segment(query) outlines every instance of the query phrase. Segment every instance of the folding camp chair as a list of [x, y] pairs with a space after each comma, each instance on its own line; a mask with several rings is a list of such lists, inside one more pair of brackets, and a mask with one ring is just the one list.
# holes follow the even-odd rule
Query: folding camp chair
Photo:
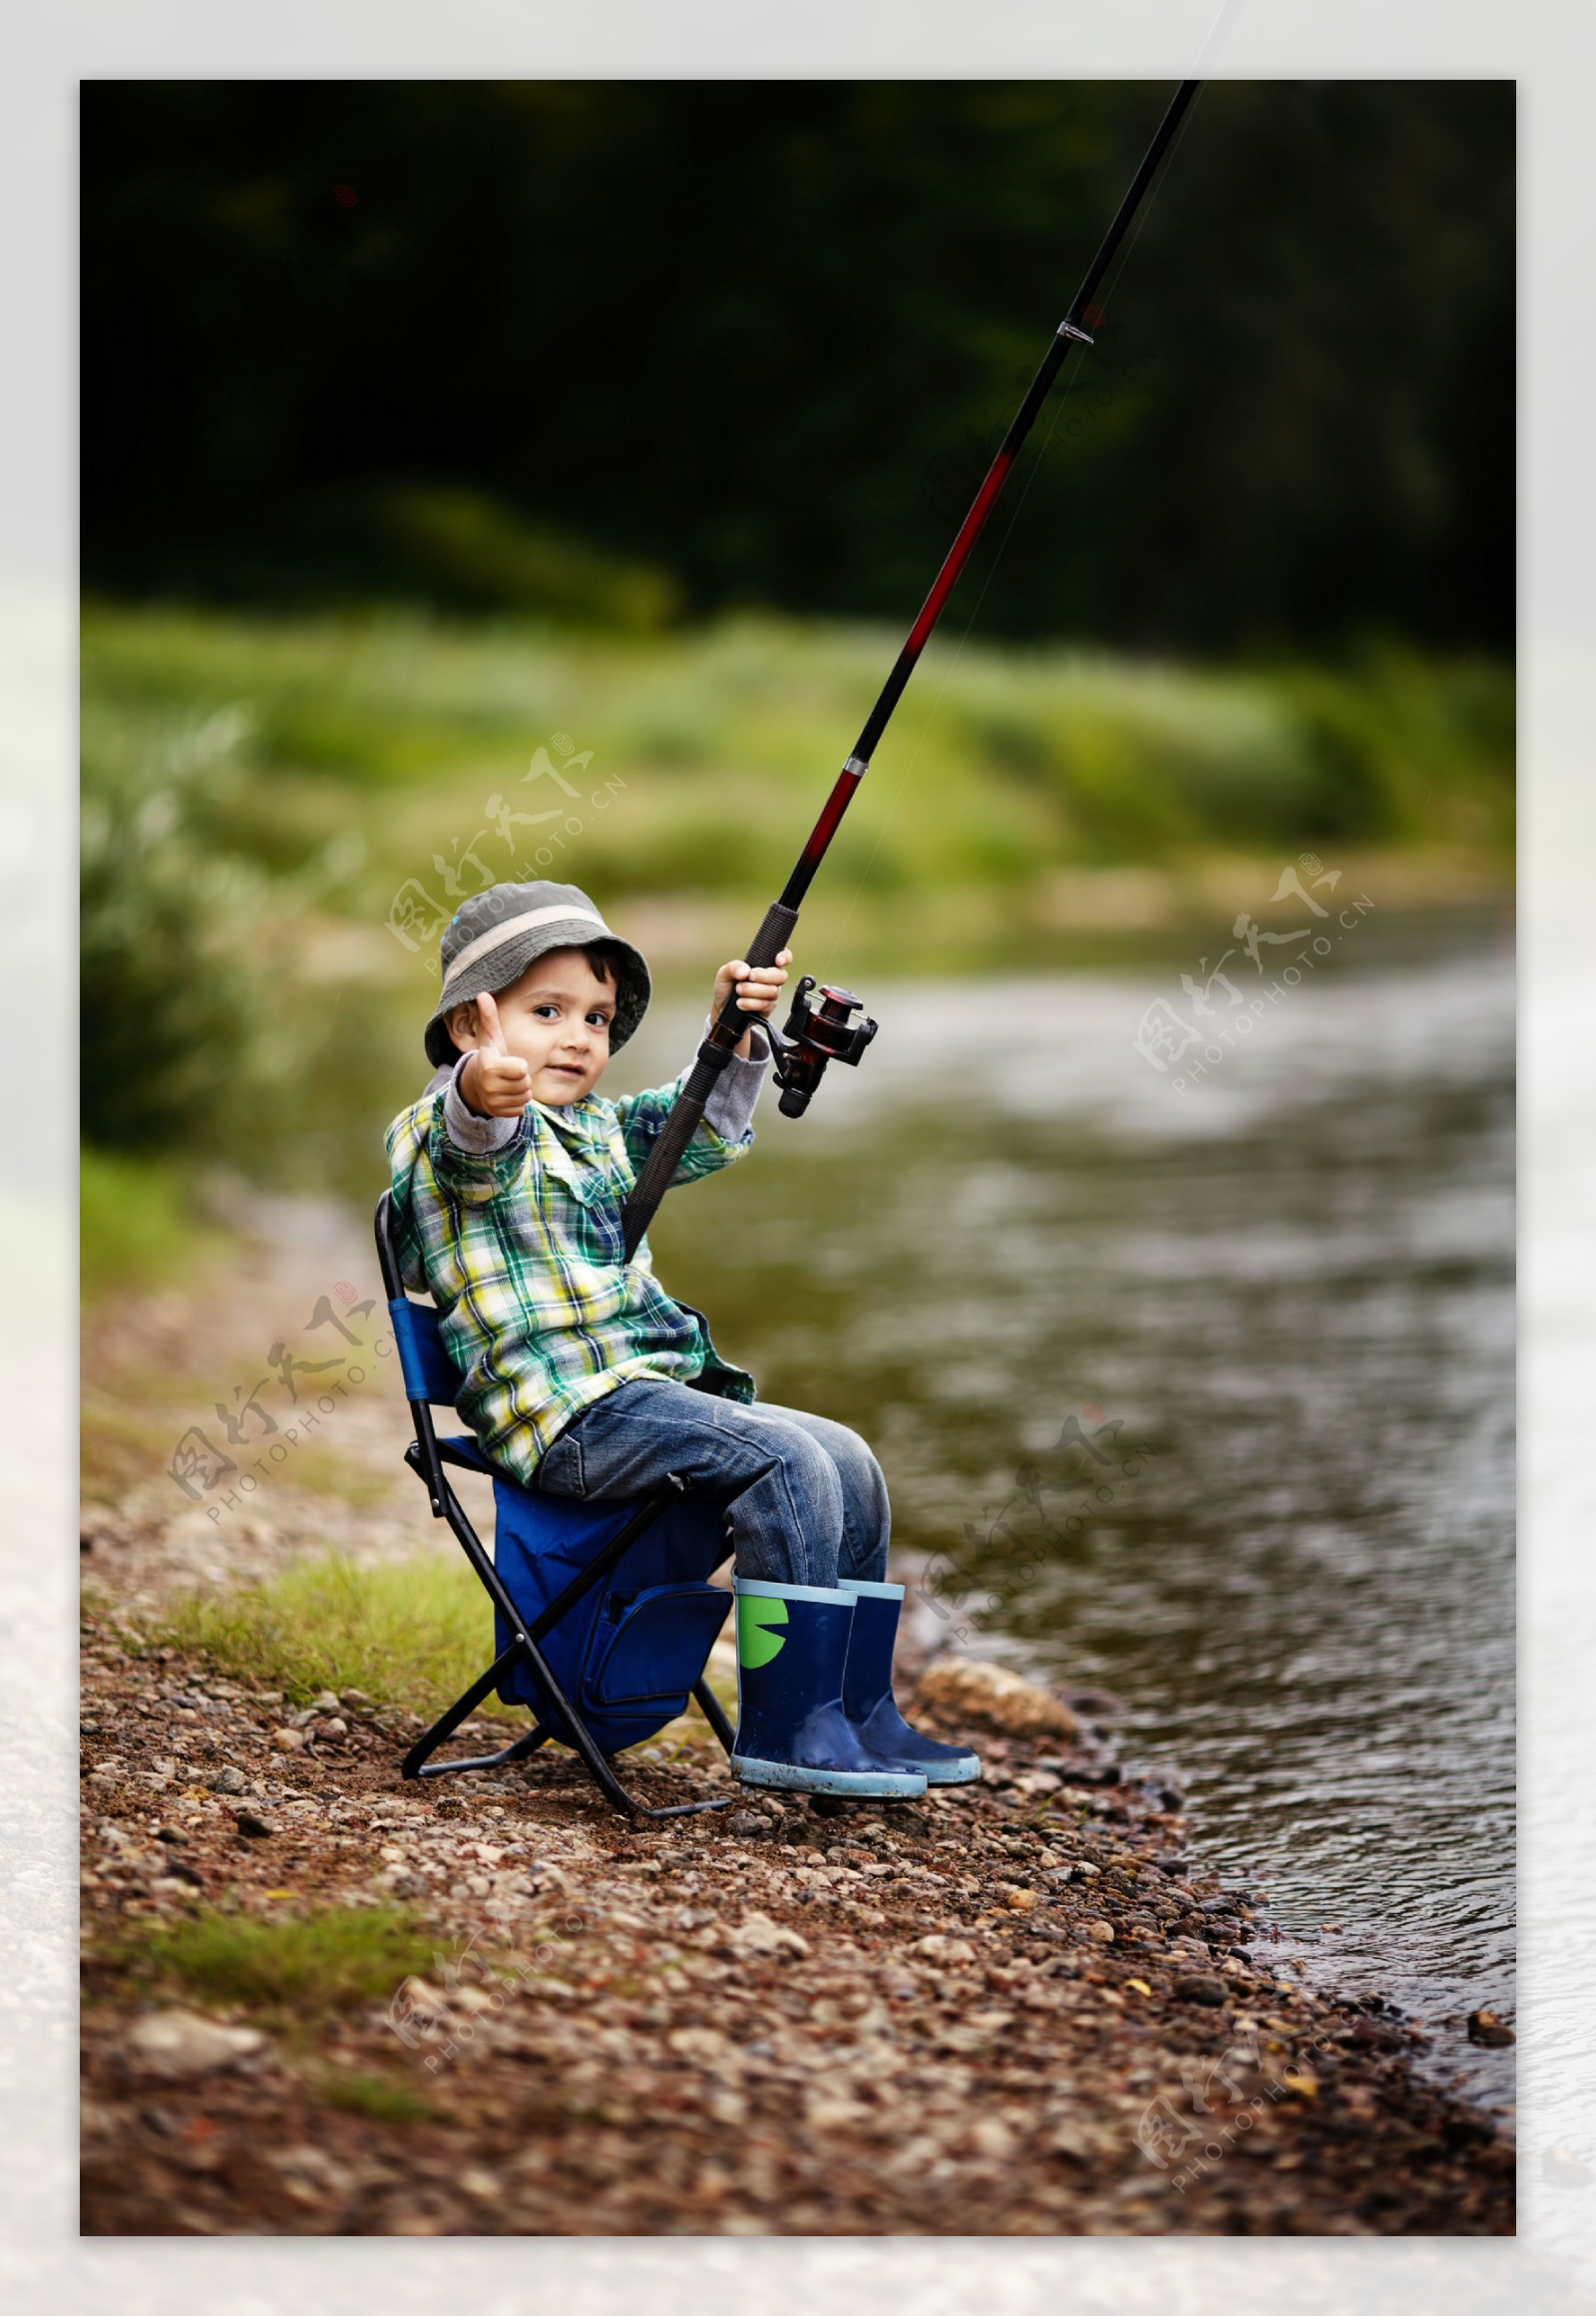
[[[406, 1296], [395, 1244], [390, 1197], [385, 1193], [376, 1207], [376, 1245], [415, 1435], [404, 1458], [427, 1486], [433, 1517], [445, 1519], [494, 1604], [496, 1660], [415, 1742], [399, 1766], [407, 1778], [500, 1767], [524, 1758], [551, 1738], [572, 1746], [612, 1807], [629, 1815], [661, 1819], [726, 1806], [735, 1796], [650, 1808], [625, 1792], [607, 1756], [653, 1736], [695, 1701], [728, 1755], [734, 1733], [703, 1675], [708, 1653], [731, 1606], [729, 1593], [704, 1581], [730, 1552], [723, 1510], [689, 1500], [689, 1483], [675, 1474], [646, 1499], [583, 1501], [529, 1492], [491, 1464], [473, 1438], [437, 1435], [431, 1407], [455, 1404], [461, 1377], [442, 1347], [436, 1312]], [[497, 1753], [436, 1761], [431, 1755], [494, 1690], [503, 1703], [528, 1706], [534, 1728]], [[444, 1472], [446, 1464], [492, 1478], [496, 1504], [496, 1550], [490, 1558]]]

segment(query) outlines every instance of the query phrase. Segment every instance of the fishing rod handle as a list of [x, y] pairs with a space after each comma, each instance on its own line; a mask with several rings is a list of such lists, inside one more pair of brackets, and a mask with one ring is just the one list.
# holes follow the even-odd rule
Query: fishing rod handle
[[[771, 905], [754, 938], [744, 954], [744, 961], [751, 969], [771, 965], [789, 943], [799, 915], [797, 908], [785, 906], [779, 900]], [[738, 991], [735, 984], [711, 1032], [711, 1039], [727, 1056], [750, 1024], [747, 1016], [739, 1010]]]
[[[740, 1010], [735, 986], [706, 1040], [700, 1045], [695, 1063], [659, 1133], [623, 1209], [624, 1259], [630, 1262], [701, 1119], [710, 1093], [750, 1022]], [[771, 965], [789, 942], [799, 912], [778, 902], [771, 905], [746, 952], [745, 961], [750, 967]]]
[[704, 1114], [705, 1105], [719, 1074], [719, 1067], [706, 1063], [701, 1054], [665, 1119], [622, 1211], [623, 1261], [629, 1263], [647, 1229]]

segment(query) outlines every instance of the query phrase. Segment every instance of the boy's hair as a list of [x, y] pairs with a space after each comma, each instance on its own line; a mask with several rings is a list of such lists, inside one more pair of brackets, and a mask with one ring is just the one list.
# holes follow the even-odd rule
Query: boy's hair
[[[619, 989], [618, 962], [623, 953], [620, 944], [601, 940], [580, 947], [576, 953], [583, 956], [595, 977]], [[475, 1012], [476, 998], [462, 998], [457, 1005], [451, 1006], [449, 1018], [468, 1009]], [[545, 957], [559, 953], [547, 952]]]
[[618, 986], [617, 959], [620, 953], [617, 944], [600, 940], [582, 948], [581, 953], [598, 979]]

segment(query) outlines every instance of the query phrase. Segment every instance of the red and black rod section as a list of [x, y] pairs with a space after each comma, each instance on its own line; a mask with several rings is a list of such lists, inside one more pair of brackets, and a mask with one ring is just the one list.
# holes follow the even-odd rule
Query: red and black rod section
[[[1201, 83], [1181, 82], [1064, 319], [1057, 330], [997, 453], [894, 665], [776, 903], [772, 905], [746, 954], [749, 965], [769, 965], [788, 943], [803, 900], [881, 738], [1058, 373], [1075, 345], [1092, 343], [1082, 321]], [[712, 1028], [628, 1198], [623, 1213], [625, 1260], [630, 1260], [672, 1178], [716, 1080], [748, 1024], [733, 993]]]

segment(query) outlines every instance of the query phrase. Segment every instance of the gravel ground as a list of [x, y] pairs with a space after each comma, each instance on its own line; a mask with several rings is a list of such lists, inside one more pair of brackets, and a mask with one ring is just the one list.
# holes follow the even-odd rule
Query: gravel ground
[[[1121, 1775], [1089, 1723], [1072, 1738], [1000, 1737], [969, 1725], [989, 1781], [916, 1804], [756, 1803], [634, 1829], [604, 1809], [565, 1754], [468, 1790], [402, 1784], [395, 1761], [418, 1724], [327, 1695], [308, 1715], [171, 1652], [142, 1651], [104, 1614], [84, 1626], [83, 2230], [87, 2233], [1463, 2234], [1512, 2231], [1513, 2149], [1468, 2110], [1414, 2079], [1417, 2032], [1382, 2006], [1317, 1999], [1275, 1966], [1267, 1910], [1190, 1859], [1171, 1793]], [[320, 2025], [137, 1980], [114, 1951], [132, 1929], [213, 1908], [260, 1919], [387, 1902], [412, 1907], [434, 1949], [427, 1971]], [[674, 1725], [675, 1760], [627, 1759], [642, 1797], [674, 1800], [727, 1790], [718, 1749], [695, 1720]]]
[[[1177, 1795], [1113, 1760], [1102, 1699], [1055, 1700], [931, 1660], [919, 1717], [981, 1747], [987, 1781], [919, 1803], [864, 1806], [752, 1800], [690, 1819], [630, 1825], [605, 1810], [567, 1754], [541, 1754], [494, 1782], [404, 1783], [396, 1763], [420, 1725], [347, 1692], [308, 1709], [142, 1639], [174, 1592], [228, 1590], [328, 1544], [365, 1563], [413, 1551], [431, 1530], [399, 1459], [409, 1427], [391, 1376], [349, 1377], [316, 1448], [219, 1524], [167, 1478], [171, 1441], [284, 1341], [324, 1358], [327, 1333], [304, 1334], [320, 1298], [376, 1295], [370, 1249], [338, 1213], [254, 1202], [244, 1243], [209, 1281], [100, 1310], [85, 1338], [85, 1405], [96, 1444], [83, 1534], [94, 1599], [83, 1633], [83, 2230], [87, 2233], [1473, 2234], [1511, 2232], [1514, 2153], [1489, 2123], [1413, 2074], [1420, 2033], [1378, 2000], [1333, 2002], [1302, 1988], [1258, 1894], [1226, 1886], [1191, 1853]], [[134, 1969], [126, 1942], [219, 1912], [246, 1926], [383, 1906], [410, 1910], [423, 1966], [339, 2006], [229, 2001]], [[651, 1802], [728, 1794], [724, 1759], [694, 1714], [623, 1767]]]

